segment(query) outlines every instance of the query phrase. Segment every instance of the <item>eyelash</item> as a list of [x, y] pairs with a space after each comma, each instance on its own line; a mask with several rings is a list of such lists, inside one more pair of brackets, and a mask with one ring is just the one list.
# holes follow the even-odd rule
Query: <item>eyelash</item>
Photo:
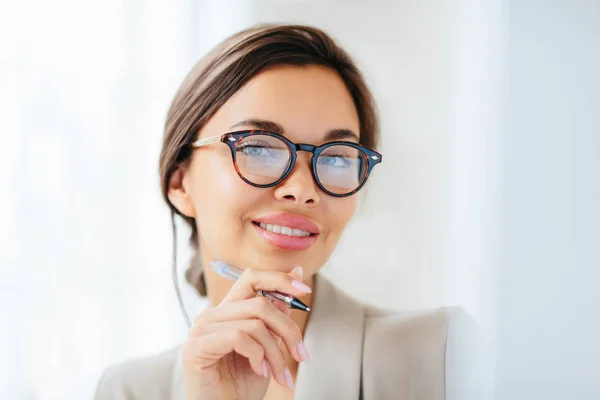
[[268, 147], [268, 145], [266, 143], [258, 141], [245, 141], [236, 148], [241, 149], [248, 147]]
[[343, 154], [331, 154], [327, 153], [329, 154], [321, 154], [321, 156], [330, 157], [339, 157], [348, 158], [348, 156]]

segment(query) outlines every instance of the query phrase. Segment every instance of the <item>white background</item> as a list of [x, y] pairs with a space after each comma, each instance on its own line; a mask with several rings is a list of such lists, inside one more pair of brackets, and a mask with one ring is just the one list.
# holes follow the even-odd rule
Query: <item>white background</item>
[[501, 266], [496, 284], [502, 290], [498, 318], [498, 339], [497, 397], [501, 399], [600, 399], [600, 292], [598, 284], [600, 277], [600, 1], [531, 1], [511, 3], [510, 22], [510, 77], [505, 148]]
[[[333, 1], [107, 1], [94, 3], [61, 0], [1, 3], [0, 14], [0, 393], [2, 399], [89, 399], [104, 367], [129, 358], [158, 352], [181, 343], [187, 333], [173, 293], [170, 275], [171, 242], [168, 211], [160, 196], [157, 165], [165, 113], [177, 87], [197, 59], [224, 37], [257, 22], [307, 22], [325, 29], [355, 56], [375, 94], [381, 111], [384, 161], [373, 176], [356, 218], [323, 273], [361, 300], [385, 308], [405, 309], [460, 304], [479, 320], [488, 346], [489, 399], [591, 399], [600, 396], [599, 350], [598, 289], [600, 261], [597, 254], [600, 194], [600, 100], [600, 3], [596, 1]], [[186, 302], [193, 315], [204, 303], [185, 287]], [[178, 250], [182, 267], [188, 253], [183, 239]]]

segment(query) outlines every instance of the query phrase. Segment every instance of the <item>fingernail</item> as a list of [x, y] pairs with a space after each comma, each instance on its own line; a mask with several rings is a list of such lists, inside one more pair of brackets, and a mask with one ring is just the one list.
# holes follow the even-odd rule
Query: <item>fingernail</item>
[[298, 349], [298, 351], [302, 359], [302, 361], [310, 361], [310, 357], [308, 352], [303, 342], [304, 341], [300, 341], [297, 347]]
[[265, 360], [264, 359], [262, 365], [263, 371], [263, 375], [266, 377], [268, 377], [269, 374], [267, 364]]
[[292, 274], [294, 274], [298, 276], [301, 281], [303, 278], [303, 270], [301, 266], [297, 266], [292, 270]]
[[293, 287], [306, 293], [311, 293], [312, 291], [310, 287], [303, 283], [297, 280], [293, 280], [292, 283], [292, 285]]
[[290, 389], [294, 389], [294, 382], [290, 371], [289, 368], [286, 367], [284, 371], [285, 382]]

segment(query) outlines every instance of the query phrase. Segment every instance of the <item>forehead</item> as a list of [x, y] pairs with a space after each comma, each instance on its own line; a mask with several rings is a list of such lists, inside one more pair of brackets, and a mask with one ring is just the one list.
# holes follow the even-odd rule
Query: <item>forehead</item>
[[316, 143], [322, 141], [329, 130], [346, 129], [359, 133], [359, 120], [352, 97], [340, 76], [332, 69], [320, 66], [280, 66], [263, 72], [254, 77], [227, 101], [211, 119], [206, 127], [213, 134], [223, 133], [241, 121], [256, 119], [273, 121], [285, 128], [283, 133], [292, 140]]

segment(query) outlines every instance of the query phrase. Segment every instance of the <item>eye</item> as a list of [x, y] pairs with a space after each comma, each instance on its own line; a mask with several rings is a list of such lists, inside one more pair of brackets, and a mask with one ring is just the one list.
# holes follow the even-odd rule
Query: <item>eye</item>
[[342, 155], [336, 155], [328, 154], [326, 155], [321, 155], [318, 160], [318, 164], [319, 163], [326, 166], [338, 168], [342, 168], [350, 166], [351, 163], [349, 157]]
[[236, 151], [248, 156], [255, 157], [266, 157], [271, 155], [271, 146], [267, 143], [262, 142], [258, 141], [247, 141], [240, 144], [236, 149]]

